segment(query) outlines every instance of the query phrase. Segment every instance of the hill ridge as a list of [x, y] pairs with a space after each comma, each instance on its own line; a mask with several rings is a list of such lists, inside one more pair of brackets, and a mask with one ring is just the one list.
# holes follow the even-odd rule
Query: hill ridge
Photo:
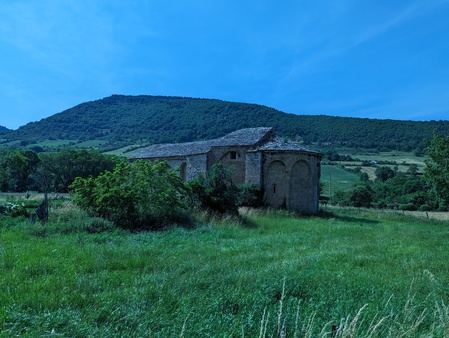
[[219, 137], [238, 129], [256, 127], [263, 125], [273, 127], [277, 134], [295, 140], [300, 140], [307, 144], [345, 145], [350, 147], [395, 149], [400, 150], [411, 150], [424, 147], [423, 138], [431, 138], [433, 130], [437, 129], [442, 135], [449, 130], [449, 121], [422, 121], [388, 120], [348, 117], [339, 117], [324, 115], [296, 115], [287, 113], [259, 104], [234, 102], [215, 99], [172, 96], [132, 95], [115, 94], [98, 100], [85, 102], [36, 122], [29, 123], [15, 130], [6, 132], [3, 136], [7, 141], [15, 140], [37, 142], [45, 139], [62, 140], [73, 140], [79, 142], [90, 140], [104, 140], [110, 148], [133, 144], [171, 143], [204, 140]]

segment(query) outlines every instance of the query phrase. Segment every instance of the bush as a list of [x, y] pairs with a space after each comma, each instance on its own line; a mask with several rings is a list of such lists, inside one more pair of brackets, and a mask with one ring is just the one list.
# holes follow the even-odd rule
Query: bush
[[26, 207], [24, 203], [5, 202], [1, 202], [0, 205], [0, 214], [7, 216], [15, 217], [22, 216], [28, 217], [28, 212]]
[[409, 211], [416, 211], [417, 209], [417, 207], [412, 203], [407, 203], [405, 204], [400, 204], [399, 207], [400, 210]]
[[385, 202], [381, 202], [379, 203], [378, 204], [378, 208], [383, 209], [387, 208], [388, 206]]
[[431, 211], [432, 209], [429, 205], [425, 204], [424, 204], [420, 206], [419, 210], [424, 212], [427, 211]]
[[354, 188], [351, 194], [349, 199], [352, 206], [357, 207], [364, 207], [369, 208], [371, 205], [373, 193], [372, 189], [368, 186], [359, 186]]
[[251, 184], [245, 183], [240, 188], [237, 201], [238, 206], [255, 207], [259, 207], [263, 206], [263, 190], [255, 184]]
[[352, 193], [351, 190], [344, 190], [346, 191], [339, 190], [334, 193], [333, 200], [334, 203], [339, 205], [342, 206], [347, 206], [351, 204], [350, 198]]
[[446, 212], [448, 211], [448, 207], [444, 206], [439, 206], [437, 210], [437, 211], [442, 212]]
[[125, 161], [119, 163], [112, 172], [107, 171], [96, 178], [85, 179], [77, 177], [71, 187], [74, 193], [73, 201], [82, 209], [95, 213], [99, 216], [113, 222], [119, 227], [133, 230], [152, 229], [159, 229], [163, 227], [186, 219], [184, 215], [187, 204], [186, 198], [187, 188], [175, 169], [169, 169], [166, 162], [152, 162], [140, 160], [132, 163]]
[[196, 179], [189, 182], [192, 193], [193, 204], [197, 206], [198, 208], [214, 214], [229, 214], [238, 215], [238, 206], [239, 188], [233, 183], [231, 170], [224, 168], [221, 163], [215, 163], [205, 177], [201, 175]]

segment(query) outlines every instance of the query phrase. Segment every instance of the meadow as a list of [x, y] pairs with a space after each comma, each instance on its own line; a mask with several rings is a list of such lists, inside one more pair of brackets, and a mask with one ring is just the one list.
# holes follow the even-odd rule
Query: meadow
[[[399, 172], [406, 173], [412, 164], [417, 166], [418, 173], [423, 174], [425, 167], [425, 158], [421, 156], [417, 156], [410, 152], [389, 151], [391, 152], [380, 152], [374, 153], [354, 154], [342, 152], [342, 155], [348, 155], [358, 160], [350, 161], [332, 161], [332, 164], [322, 164], [320, 181], [322, 185], [322, 196], [328, 197], [337, 191], [343, 191], [352, 189], [356, 183], [360, 183], [360, 175], [345, 169], [360, 169], [362, 173], [367, 173], [370, 181], [375, 181], [376, 177], [375, 172], [377, 168], [382, 166], [389, 167], [393, 169], [397, 168]], [[377, 165], [370, 165], [369, 162], [373, 162]]]
[[323, 187], [322, 195], [328, 197], [329, 197], [331, 192], [335, 194], [335, 191], [343, 191], [352, 188], [356, 183], [360, 182], [359, 174], [351, 173], [341, 167], [336, 165], [321, 165], [321, 173], [320, 182], [322, 183]]
[[241, 210], [242, 219], [205, 220], [193, 229], [175, 227], [164, 231], [132, 233], [116, 229], [99, 232], [92, 228], [92, 219], [67, 201], [52, 204], [49, 221], [46, 225], [32, 224], [25, 218], [0, 217], [0, 337], [449, 337], [449, 252], [447, 248], [449, 229], [448, 222], [413, 217], [398, 213], [384, 213], [368, 210], [326, 208], [318, 216], [308, 217], [282, 211]]

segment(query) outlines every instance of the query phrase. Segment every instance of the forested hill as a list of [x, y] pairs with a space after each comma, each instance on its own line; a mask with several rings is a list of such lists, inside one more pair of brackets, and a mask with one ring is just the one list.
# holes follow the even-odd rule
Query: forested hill
[[2, 136], [8, 140], [36, 142], [46, 139], [83, 141], [90, 140], [107, 140], [109, 145], [144, 144], [201, 140], [215, 138], [240, 128], [267, 126], [274, 127], [277, 134], [296, 140], [302, 139], [306, 144], [337, 144], [352, 147], [412, 150], [421, 147], [424, 138], [430, 138], [434, 129], [438, 129], [444, 135], [449, 129], [449, 121], [438, 121], [422, 122], [368, 119], [288, 114], [262, 105], [230, 102], [213, 99], [206, 99], [159, 96], [135, 96], [113, 95], [104, 99], [83, 103], [37, 122], [30, 123]]
[[9, 131], [9, 129], [3, 126], [0, 126], [0, 133], [5, 133]]

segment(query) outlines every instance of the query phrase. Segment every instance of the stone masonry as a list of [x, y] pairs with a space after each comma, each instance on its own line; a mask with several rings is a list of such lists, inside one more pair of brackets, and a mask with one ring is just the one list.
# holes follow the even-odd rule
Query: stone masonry
[[250, 128], [238, 130], [222, 137], [213, 140], [172, 144], [166, 144], [152, 145], [133, 156], [133, 160], [141, 159], [152, 160], [166, 160], [171, 167], [180, 167], [180, 174], [183, 179], [190, 180], [201, 174], [205, 175], [212, 165], [218, 162], [222, 163], [224, 167], [234, 167], [233, 181], [237, 184], [252, 183], [263, 189], [264, 193], [264, 203], [268, 206], [274, 208], [281, 208], [311, 214], [317, 213], [319, 209], [319, 191], [320, 165], [323, 154], [311, 150], [298, 143], [286, 141], [274, 134], [273, 128]]

